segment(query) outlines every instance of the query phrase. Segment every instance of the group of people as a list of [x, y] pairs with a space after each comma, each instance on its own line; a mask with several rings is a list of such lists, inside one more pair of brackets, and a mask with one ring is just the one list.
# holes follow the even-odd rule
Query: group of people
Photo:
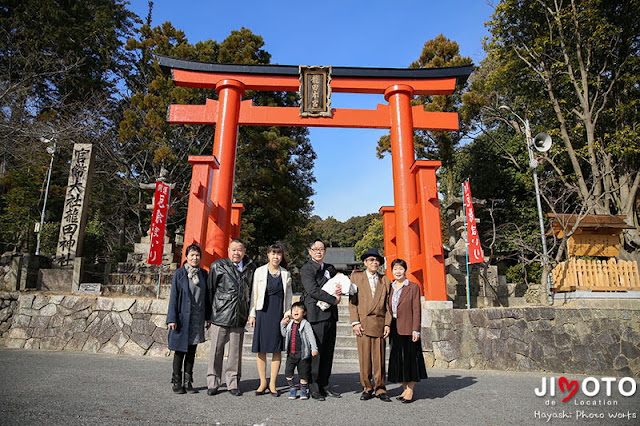
[[[354, 273], [350, 278], [356, 289], [343, 289], [339, 283], [331, 294], [321, 288], [338, 273], [333, 266], [324, 262], [326, 251], [323, 241], [317, 238], [309, 247], [310, 260], [300, 269], [304, 292], [300, 301], [292, 304], [291, 275], [288, 270], [283, 247], [279, 244], [270, 245], [267, 252], [268, 263], [258, 268], [246, 255], [246, 247], [242, 241], [235, 239], [229, 243], [227, 258], [217, 260], [211, 264], [208, 273], [200, 267], [201, 251], [195, 243], [187, 247], [185, 265], [176, 271], [173, 278], [166, 322], [169, 328], [168, 348], [174, 352], [172, 382], [172, 390], [177, 393], [198, 393], [193, 386], [193, 367], [197, 344], [205, 341], [205, 330], [208, 330], [211, 345], [207, 373], [207, 395], [216, 395], [222, 383], [224, 348], [229, 342], [224, 381], [230, 394], [236, 396], [242, 395], [239, 385], [242, 371], [242, 350], [245, 326], [254, 327], [252, 351], [257, 354], [257, 364], [260, 383], [254, 394], [280, 396], [276, 383], [283, 350], [287, 353], [285, 375], [289, 388], [288, 399], [301, 399], [312, 398], [323, 402], [327, 397], [341, 398], [340, 394], [329, 388], [337, 332], [338, 306], [343, 294], [349, 293], [349, 309], [351, 325], [356, 336], [362, 387], [361, 401], [376, 397], [385, 402], [390, 402], [385, 385], [385, 339], [389, 336], [391, 349], [387, 381], [403, 383], [403, 393], [396, 398], [404, 403], [413, 402], [414, 383], [427, 377], [420, 341], [421, 308], [419, 286], [406, 278], [407, 266], [405, 260], [397, 259], [392, 262], [393, 283], [377, 270], [385, 261], [376, 249], [370, 249], [361, 257], [367, 270]], [[267, 382], [267, 354], [271, 354], [270, 375]], [[293, 381], [296, 368], [299, 376], [299, 386]]]

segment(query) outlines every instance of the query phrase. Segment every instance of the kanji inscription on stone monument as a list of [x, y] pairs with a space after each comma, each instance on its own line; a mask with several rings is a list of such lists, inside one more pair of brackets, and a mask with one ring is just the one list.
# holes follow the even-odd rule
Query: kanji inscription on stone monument
[[72, 266], [74, 258], [81, 253], [82, 241], [86, 219], [91, 177], [93, 169], [93, 153], [92, 144], [75, 144], [72, 157], [63, 213], [60, 229], [55, 261], [62, 267]]

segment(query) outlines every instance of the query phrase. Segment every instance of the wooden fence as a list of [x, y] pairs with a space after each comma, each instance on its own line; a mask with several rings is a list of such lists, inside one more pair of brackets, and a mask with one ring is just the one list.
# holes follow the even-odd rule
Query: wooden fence
[[594, 260], [572, 259], [561, 263], [556, 266], [553, 271], [553, 277], [554, 285], [552, 290], [557, 292], [564, 291], [582, 290], [599, 291], [640, 291], [640, 279], [638, 267], [638, 263], [634, 261], [617, 261], [614, 257], [606, 261]]

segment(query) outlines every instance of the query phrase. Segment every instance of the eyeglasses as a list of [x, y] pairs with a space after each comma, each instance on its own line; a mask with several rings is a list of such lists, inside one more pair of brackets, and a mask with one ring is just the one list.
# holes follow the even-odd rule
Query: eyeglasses
[[323, 248], [311, 248], [310, 250], [314, 252], [323, 252], [327, 249]]

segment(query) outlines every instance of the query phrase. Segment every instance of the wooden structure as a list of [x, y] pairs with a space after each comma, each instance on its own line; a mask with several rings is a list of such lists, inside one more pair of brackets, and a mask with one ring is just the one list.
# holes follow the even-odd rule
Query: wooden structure
[[640, 291], [640, 279], [637, 262], [633, 261], [617, 261], [614, 257], [607, 261], [601, 260], [586, 260], [573, 258], [565, 262], [558, 264], [553, 271], [554, 286], [553, 290], [557, 292], [562, 291], [587, 290], [594, 291]]
[[[557, 238], [562, 238], [572, 230], [575, 231], [567, 239], [567, 255], [570, 260], [558, 264], [553, 271], [554, 291], [570, 291], [579, 290], [602, 291], [640, 291], [640, 281], [637, 261], [618, 261], [614, 258], [619, 256], [620, 233], [625, 229], [633, 228], [624, 221], [625, 216], [591, 215], [582, 216], [565, 214], [558, 215], [552, 214], [546, 216], [553, 218], [552, 231]], [[576, 259], [576, 257], [591, 257], [608, 258], [608, 260], [596, 259]]]
[[592, 215], [588, 215], [581, 217], [577, 215], [565, 214], [554, 214], [550, 213], [546, 216], [553, 218], [552, 229], [555, 236], [560, 239], [577, 225], [576, 229], [569, 237], [567, 243], [567, 257], [579, 256], [596, 257], [615, 257], [619, 256], [619, 236], [623, 229], [631, 229], [634, 227], [627, 224], [624, 220], [626, 216]]
[[414, 95], [444, 95], [453, 93], [458, 83], [467, 79], [473, 66], [432, 69], [394, 69], [331, 67], [330, 92], [381, 94], [389, 104], [378, 104], [376, 109], [331, 109], [329, 116], [313, 117], [301, 116], [299, 107], [256, 107], [251, 100], [241, 100], [247, 90], [296, 92], [300, 90], [300, 66], [211, 64], [158, 56], [158, 64], [171, 75], [178, 86], [215, 89], [219, 100], [208, 99], [205, 105], [169, 105], [168, 122], [178, 124], [216, 124], [213, 156], [200, 160], [190, 157], [194, 170], [185, 235], [185, 247], [194, 242], [203, 247], [202, 264], [224, 257], [234, 228], [232, 198], [238, 125], [373, 128], [390, 129], [394, 190], [394, 207], [383, 207], [385, 219], [385, 253], [408, 260], [408, 278], [419, 283], [427, 300], [447, 300], [435, 171], [441, 163], [415, 161], [413, 138], [414, 129], [447, 131], [458, 129], [458, 114], [451, 112], [427, 112], [422, 105], [411, 106]]

